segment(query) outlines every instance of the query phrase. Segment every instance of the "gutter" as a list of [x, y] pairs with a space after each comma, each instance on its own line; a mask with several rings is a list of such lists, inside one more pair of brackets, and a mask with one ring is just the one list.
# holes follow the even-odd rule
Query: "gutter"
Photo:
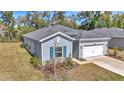
[[84, 39], [79, 39], [79, 41], [97, 41], [100, 40], [98, 41], [103, 40], [111, 40], [111, 38], [86, 38]]
[[47, 37], [40, 40], [38, 41], [41, 42], [42, 42], [54, 36], [59, 35], [59, 34], [64, 36], [72, 40], [77, 40], [61, 32], [57, 32], [57, 33], [51, 35]]

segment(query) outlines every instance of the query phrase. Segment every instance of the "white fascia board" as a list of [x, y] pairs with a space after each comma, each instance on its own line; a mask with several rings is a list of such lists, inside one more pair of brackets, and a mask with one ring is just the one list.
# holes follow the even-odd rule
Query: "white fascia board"
[[58, 33], [60, 34], [73, 40], [77, 40], [61, 32]]
[[43, 41], [55, 36], [60, 34], [61, 35], [62, 35], [70, 39], [75, 40], [77, 40], [61, 32], [57, 32], [57, 33], [51, 35], [43, 39], [39, 40], [40, 42], [44, 42]]
[[111, 38], [124, 38], [124, 36], [114, 36]]
[[112, 38], [86, 38], [84, 39], [78, 39], [81, 41], [88, 41], [101, 40], [110, 40]]

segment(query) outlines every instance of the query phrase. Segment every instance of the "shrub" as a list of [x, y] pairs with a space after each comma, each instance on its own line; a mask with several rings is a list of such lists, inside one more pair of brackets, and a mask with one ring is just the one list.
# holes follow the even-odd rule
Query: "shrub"
[[117, 52], [118, 48], [116, 47], [114, 47], [113, 50], [113, 56], [117, 56]]
[[120, 51], [124, 50], [122, 48], [118, 48], [119, 52]]
[[20, 45], [21, 48], [24, 48], [24, 44], [22, 42]]
[[40, 63], [39, 59], [37, 57], [33, 57], [30, 59], [30, 63], [34, 65], [33, 66], [37, 68], [38, 66], [39, 68]]
[[73, 65], [71, 56], [70, 54], [68, 58], [66, 58], [66, 62], [68, 66], [72, 66]]
[[48, 61], [49, 60], [45, 61], [45, 66], [47, 66], [51, 63]]

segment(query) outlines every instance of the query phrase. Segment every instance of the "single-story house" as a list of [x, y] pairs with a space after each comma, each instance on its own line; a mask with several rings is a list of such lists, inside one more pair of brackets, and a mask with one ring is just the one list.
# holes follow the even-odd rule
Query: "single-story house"
[[[118, 39], [121, 35], [123, 36], [124, 34], [122, 35], [120, 31], [119, 34], [117, 31], [113, 32], [115, 33], [115, 36], [111, 33], [109, 34], [110, 31], [105, 31], [103, 35], [103, 31], [102, 33], [101, 29], [95, 29], [90, 31], [78, 30], [73, 29], [68, 27], [56, 24], [55, 25], [51, 25], [23, 35], [23, 41], [26, 48], [31, 54], [37, 57], [43, 62], [48, 61], [46, 60], [51, 60], [59, 58], [64, 59], [70, 56], [76, 58], [84, 58], [98, 56], [102, 55], [106, 55], [107, 53], [107, 49], [110, 45], [111, 43], [113, 47], [113, 45], [112, 40], [114, 39], [116, 35], [116, 33], [114, 32], [117, 32], [119, 36]], [[112, 37], [114, 36], [114, 38]]]
[[77, 40], [74, 38], [78, 33], [79, 32], [74, 29], [73, 29], [59, 25], [50, 25], [52, 26], [45, 27], [32, 32], [28, 33], [24, 35], [23, 36], [23, 41], [26, 48], [31, 54], [37, 57], [43, 62], [48, 60], [52, 60], [58, 58], [64, 58], [69, 57], [69, 54], [72, 58], [73, 54], [73, 41]]

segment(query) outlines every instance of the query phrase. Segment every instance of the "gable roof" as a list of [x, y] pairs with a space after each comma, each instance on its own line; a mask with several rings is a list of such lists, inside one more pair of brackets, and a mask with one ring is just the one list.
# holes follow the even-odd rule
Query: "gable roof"
[[93, 38], [108, 38], [100, 34], [97, 34], [91, 31], [80, 30], [77, 36], [76, 35], [76, 39], [80, 39]]
[[[52, 36], [60, 34], [65, 36], [70, 39], [74, 40], [74, 39], [78, 40], [81, 39], [85, 39], [92, 38], [90, 39], [95, 38], [104, 38], [119, 37], [124, 37], [124, 29], [114, 28], [103, 28], [99, 29], [99, 28], [91, 30], [85, 31], [87, 30], [77, 30], [64, 26], [56, 24], [57, 25], [53, 25], [42, 28], [32, 32], [28, 33], [22, 36], [25, 37], [30, 38], [36, 40], [41, 41], [46, 39]], [[72, 34], [73, 38], [69, 36], [71, 36]]]
[[121, 38], [124, 37], [124, 29], [114, 28], [102, 28], [100, 29], [99, 28], [95, 29], [86, 31], [84, 30], [80, 30], [77, 36], [76, 37], [77, 41], [79, 39], [85, 39], [92, 38], [90, 39], [95, 38], [102, 38], [100, 39], [104, 38], [108, 38], [108, 39], [112, 37], [116, 37], [117, 39], [117, 37]]
[[25, 37], [30, 38], [35, 40], [39, 40], [38, 41], [50, 36], [58, 32], [61, 32], [61, 35], [63, 33], [67, 35], [75, 35], [73, 34], [77, 35], [78, 34], [77, 30], [67, 27], [60, 25], [55, 25], [51, 26], [48, 26], [37, 30], [26, 34], [22, 36]]

